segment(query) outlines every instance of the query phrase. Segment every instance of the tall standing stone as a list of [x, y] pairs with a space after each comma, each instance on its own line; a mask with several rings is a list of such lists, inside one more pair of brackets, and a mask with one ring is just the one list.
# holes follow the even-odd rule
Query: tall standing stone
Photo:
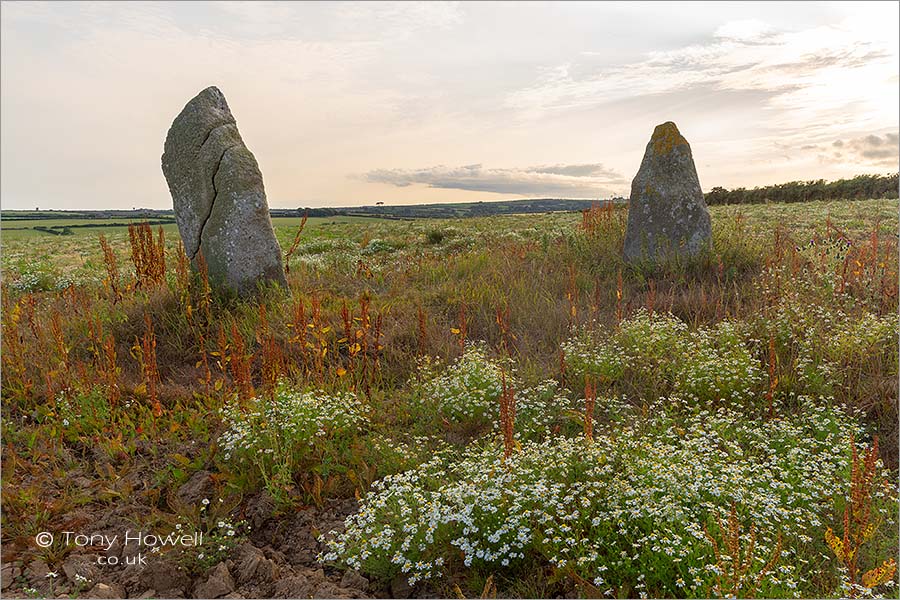
[[657, 126], [647, 146], [643, 160], [632, 184], [623, 254], [626, 260], [660, 262], [675, 256], [693, 255], [708, 247], [711, 239], [711, 224], [689, 145], [672, 121]]
[[280, 248], [274, 235], [261, 174], [255, 157], [245, 146], [224, 96], [217, 87], [208, 87], [187, 103], [169, 129], [162, 157], [162, 168], [172, 196], [175, 216], [186, 251], [195, 267], [201, 253], [206, 262], [211, 284], [244, 296], [257, 291], [259, 282], [274, 282], [286, 286]]

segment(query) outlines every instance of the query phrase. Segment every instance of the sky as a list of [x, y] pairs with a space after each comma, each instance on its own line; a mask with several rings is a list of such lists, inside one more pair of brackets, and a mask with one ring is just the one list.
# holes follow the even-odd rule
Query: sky
[[513, 3], [374, 3], [201, 2], [147, 3], [3, 2], [0, 6], [0, 207], [6, 209], [172, 208], [160, 161], [167, 129], [187, 101], [210, 84], [222, 89], [245, 141], [260, 163], [270, 206], [281, 208], [501, 200], [534, 197], [601, 198], [627, 194], [655, 124], [673, 120], [691, 145], [702, 188], [736, 187], [897, 171], [900, 98], [898, 2], [868, 3]]

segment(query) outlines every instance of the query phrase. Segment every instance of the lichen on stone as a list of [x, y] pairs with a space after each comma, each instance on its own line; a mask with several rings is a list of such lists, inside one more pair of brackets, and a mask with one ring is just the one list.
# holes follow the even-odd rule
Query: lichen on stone
[[627, 261], [665, 261], [673, 255], [693, 255], [709, 247], [711, 236], [711, 224], [689, 145], [674, 123], [666, 122], [655, 128], [640, 167], [632, 183], [623, 253]]
[[667, 154], [673, 150], [676, 146], [683, 145], [688, 145], [688, 143], [680, 133], [675, 123], [670, 121], [656, 126], [653, 134], [651, 140], [655, 154], [660, 155]]

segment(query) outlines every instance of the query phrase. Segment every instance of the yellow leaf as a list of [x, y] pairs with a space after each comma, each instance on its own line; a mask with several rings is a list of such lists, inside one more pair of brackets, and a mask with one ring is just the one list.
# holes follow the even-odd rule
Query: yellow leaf
[[862, 584], [866, 587], [870, 589], [882, 584], [893, 578], [897, 567], [894, 559], [888, 559], [880, 566], [865, 573], [862, 577]]
[[336, 372], [339, 377], [343, 377], [346, 373], [347, 372], [345, 368], [339, 367], [336, 371]]
[[454, 334], [458, 335], [460, 334], [460, 330], [456, 328], [451, 328], [451, 332]]
[[833, 530], [829, 527], [825, 534], [825, 541], [835, 554], [839, 561], [844, 562], [845, 560], [845, 554], [843, 541], [841, 539], [834, 535]]

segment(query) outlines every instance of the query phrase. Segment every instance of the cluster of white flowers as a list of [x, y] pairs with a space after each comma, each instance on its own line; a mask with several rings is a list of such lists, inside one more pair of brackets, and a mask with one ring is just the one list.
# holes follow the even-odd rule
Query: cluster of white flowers
[[863, 365], [870, 358], [886, 352], [892, 353], [896, 370], [896, 353], [887, 349], [896, 347], [900, 318], [896, 313], [879, 315], [864, 308], [860, 308], [860, 314], [850, 314], [841, 308], [803, 301], [795, 294], [785, 295], [771, 311], [758, 317], [757, 328], [769, 336], [780, 346], [790, 346], [796, 355], [794, 370], [797, 380], [796, 384], [804, 393], [830, 393], [833, 386], [842, 384], [841, 378], [847, 374], [847, 365]]
[[24, 293], [37, 290], [41, 287], [43, 279], [42, 274], [36, 271], [26, 270], [10, 281], [10, 288], [15, 291]]
[[436, 364], [421, 362], [420, 368], [425, 377], [421, 383], [412, 383], [415, 393], [413, 399], [420, 411], [437, 411], [442, 417], [454, 422], [482, 421], [491, 423], [495, 429], [499, 429], [500, 398], [505, 373], [506, 385], [513, 390], [515, 400], [515, 434], [517, 439], [527, 439], [545, 434], [553, 424], [558, 424], [566, 412], [575, 409], [576, 405], [568, 397], [569, 391], [561, 388], [556, 380], [544, 380], [531, 387], [523, 387], [510, 366], [504, 364], [502, 360], [489, 358], [484, 345], [468, 344], [462, 356], [443, 370]]
[[[199, 518], [181, 517], [175, 525], [174, 535], [191, 534], [198, 531], [203, 533], [202, 544], [181, 547], [178, 552], [181, 562], [191, 567], [197, 567], [205, 569], [223, 560], [234, 547], [245, 539], [250, 527], [245, 520], [234, 521], [229, 516], [220, 514], [221, 507], [212, 506], [208, 497], [201, 500]], [[150, 551], [155, 553], [159, 552], [160, 546], [156, 546]], [[220, 497], [219, 504], [224, 503]]]
[[[527, 442], [506, 461], [495, 445], [472, 445], [458, 457], [446, 450], [413, 470], [383, 478], [363, 500], [358, 512], [347, 519], [344, 532], [326, 535], [327, 550], [318, 558], [324, 562], [338, 562], [382, 577], [406, 574], [412, 584], [441, 574], [444, 561], [460, 554], [465, 565], [496, 569], [521, 565], [526, 557], [538, 555], [559, 568], [570, 568], [589, 581], [604, 581], [665, 594], [708, 594], [716, 567], [703, 527], [726, 515], [733, 501], [739, 508], [742, 521], [756, 525], [756, 560], [765, 562], [774, 550], [779, 533], [784, 540], [779, 570], [763, 584], [769, 594], [802, 596], [803, 566], [816, 539], [821, 545], [822, 509], [844, 490], [849, 459], [848, 438], [862, 433], [857, 421], [842, 411], [803, 399], [807, 405], [800, 418], [756, 422], [731, 409], [687, 411], [687, 402], [672, 397], [653, 406], [651, 418], [589, 442], [560, 436], [540, 442]], [[886, 501], [894, 492], [886, 487], [878, 489], [879, 517], [891, 521], [897, 508]]]
[[369, 406], [351, 392], [333, 394], [320, 391], [301, 392], [282, 384], [277, 387], [272, 397], [254, 398], [243, 404], [236, 399], [221, 410], [225, 428], [218, 441], [227, 459], [250, 459], [255, 462], [260, 454], [272, 454], [279, 452], [292, 455], [303, 452], [316, 445], [317, 441], [339, 434], [358, 432], [369, 422]]
[[[556, 380], [545, 380], [532, 387], [515, 390], [515, 410], [516, 414], [515, 425], [515, 437], [520, 440], [538, 438], [547, 434], [554, 425], [559, 425], [567, 414], [579, 409], [579, 405], [569, 399], [570, 391], [561, 387]], [[499, 429], [499, 406], [497, 410], [498, 417], [495, 421], [495, 428]]]
[[[451, 365], [439, 373], [426, 373], [426, 379], [419, 385], [414, 399], [420, 408], [426, 410], [437, 409], [443, 417], [455, 421], [461, 421], [480, 418], [493, 419], [498, 410], [498, 400], [503, 390], [504, 366], [499, 361], [488, 359], [484, 345], [467, 344], [463, 354]], [[516, 382], [507, 366], [505, 375], [507, 384], [514, 389]]]
[[676, 374], [673, 379], [676, 391], [695, 398], [712, 400], [725, 398], [733, 400], [748, 399], [754, 395], [754, 389], [763, 378], [759, 361], [752, 354], [738, 324], [727, 321], [723, 321], [710, 328], [701, 328], [689, 337], [694, 349], [679, 361], [674, 361]]
[[701, 399], [737, 399], [750, 397], [762, 376], [759, 361], [753, 357], [738, 324], [724, 321], [712, 327], [703, 327], [691, 332], [683, 321], [669, 314], [652, 314], [641, 308], [631, 318], [624, 320], [614, 331], [581, 332], [562, 344], [568, 366], [578, 376], [590, 375], [605, 382], [614, 383], [623, 378], [628, 371], [636, 371], [639, 380], [667, 382], [671, 391]]
[[362, 250], [362, 255], [369, 255], [381, 253], [389, 253], [394, 251], [398, 248], [394, 244], [385, 240], [375, 238], [377, 239], [371, 239]]
[[440, 437], [435, 435], [424, 436], [412, 435], [404, 439], [390, 438], [378, 433], [370, 435], [366, 438], [376, 459], [379, 469], [384, 473], [393, 473], [415, 467], [432, 456], [435, 451], [447, 449], [447, 442]]

